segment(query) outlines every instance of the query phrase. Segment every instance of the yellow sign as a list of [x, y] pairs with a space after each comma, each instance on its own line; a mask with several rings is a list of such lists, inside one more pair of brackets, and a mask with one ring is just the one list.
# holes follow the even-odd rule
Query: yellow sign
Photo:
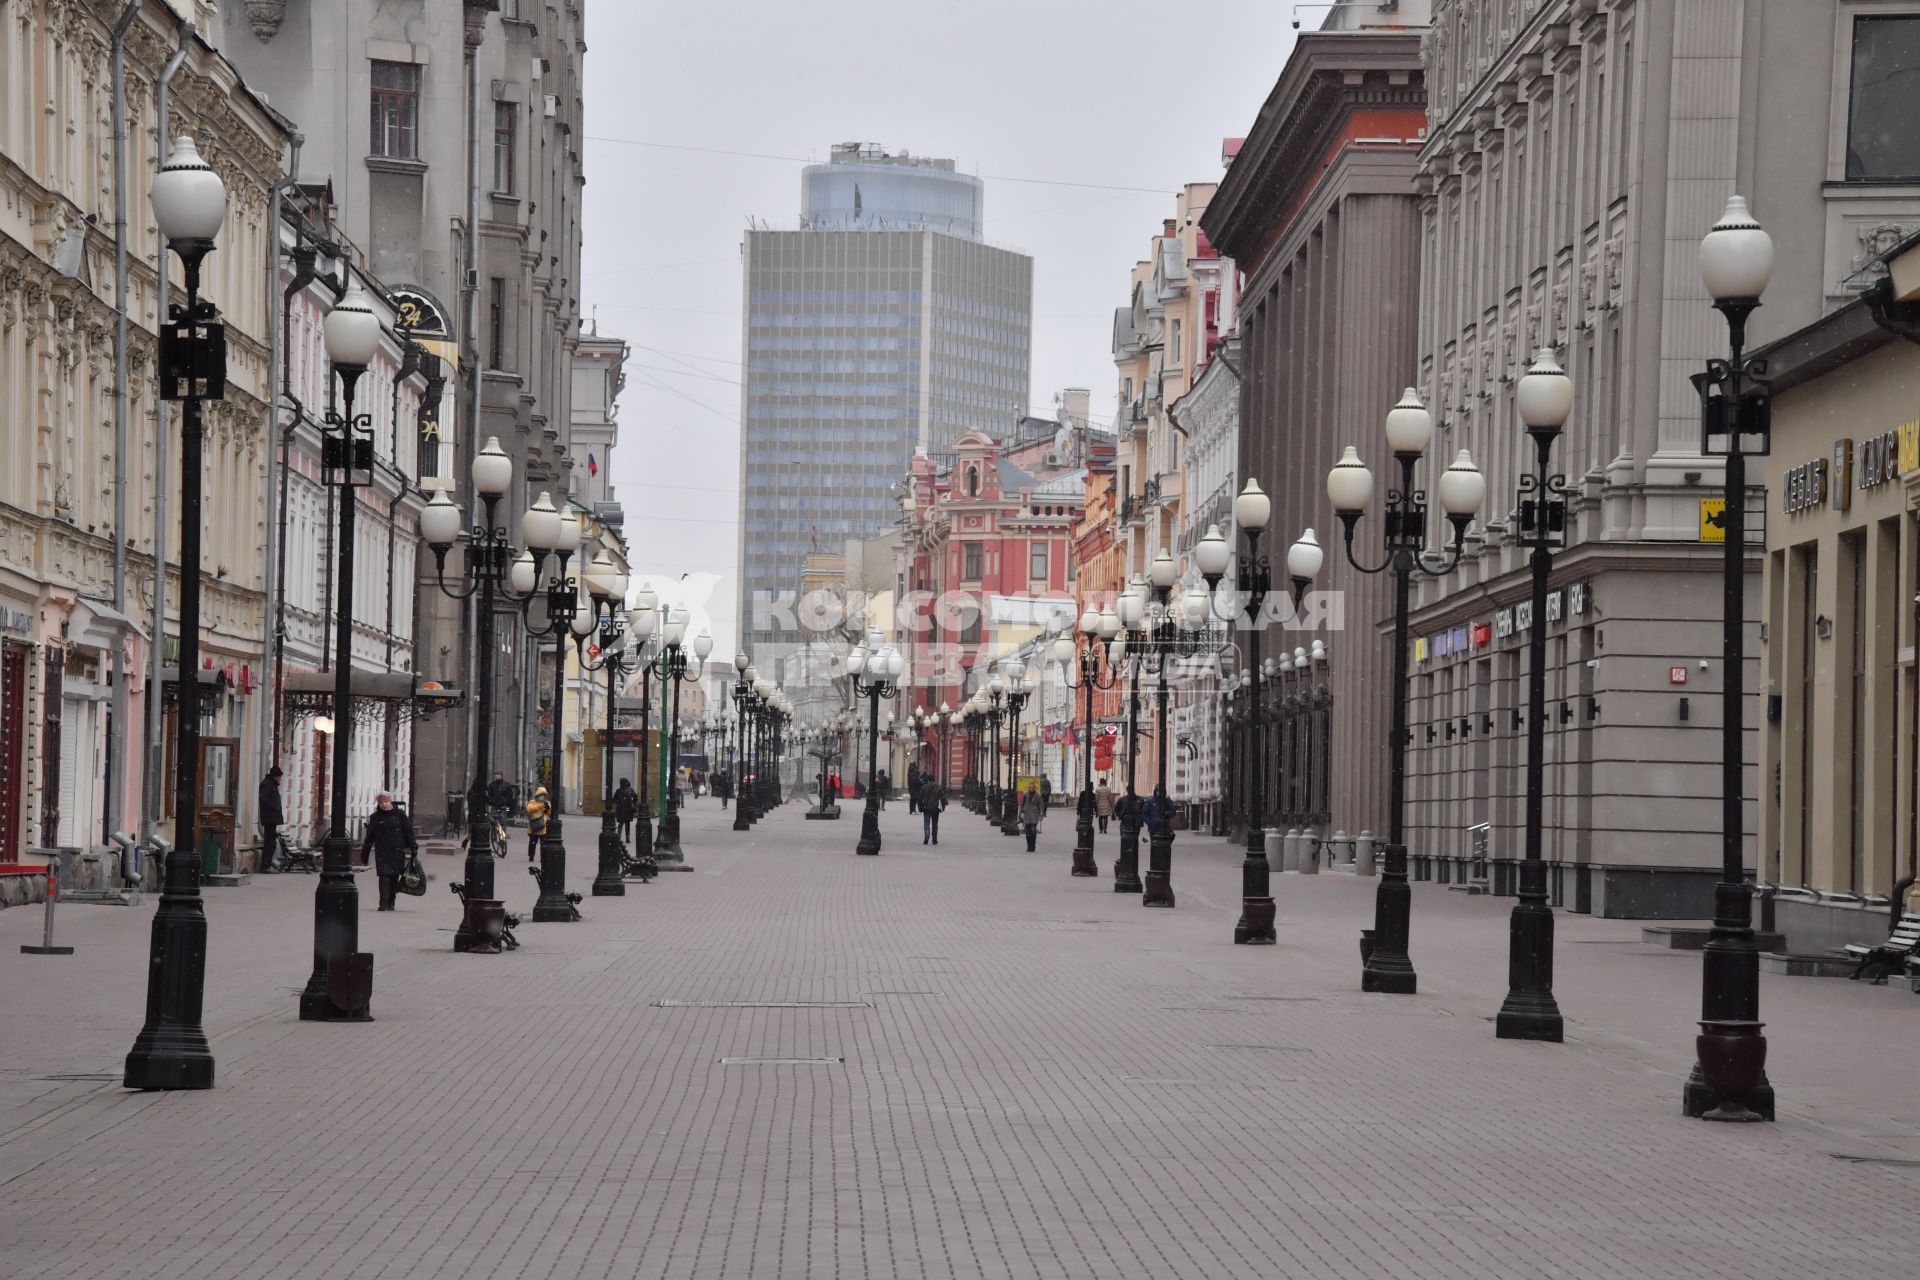
[[1920, 419], [1901, 424], [1897, 429], [1898, 441], [1898, 471], [1903, 474], [1920, 468]]
[[1724, 543], [1726, 539], [1726, 526], [1725, 522], [1726, 498], [1701, 498], [1700, 503], [1700, 523], [1699, 541], [1709, 543]]

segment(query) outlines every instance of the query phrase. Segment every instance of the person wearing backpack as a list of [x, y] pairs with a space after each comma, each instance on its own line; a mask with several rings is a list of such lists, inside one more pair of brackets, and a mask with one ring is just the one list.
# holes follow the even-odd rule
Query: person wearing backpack
[[946, 806], [947, 800], [945, 789], [937, 779], [929, 776], [921, 781], [919, 791], [919, 806], [923, 821], [923, 844], [937, 845], [940, 815]]

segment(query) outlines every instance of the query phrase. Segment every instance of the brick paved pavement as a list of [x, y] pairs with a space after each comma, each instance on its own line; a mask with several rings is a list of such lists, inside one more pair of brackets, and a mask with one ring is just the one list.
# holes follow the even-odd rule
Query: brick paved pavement
[[[429, 896], [362, 919], [363, 944], [378, 953], [372, 1025], [300, 1025], [293, 996], [309, 965], [311, 877], [268, 878], [210, 894], [209, 1026], [220, 1086], [203, 1094], [129, 1095], [113, 1081], [59, 1077], [116, 1071], [141, 1017], [148, 908], [67, 907], [59, 922], [71, 959], [20, 956], [40, 926], [37, 909], [0, 914], [0, 1274], [30, 1277], [912, 1277], [1803, 1277], [1909, 1275], [1920, 1243], [1920, 1108], [1910, 1085], [1920, 998], [1831, 980], [1764, 979], [1782, 1121], [1772, 1126], [1707, 1126], [1676, 1114], [1697, 995], [1698, 958], [1639, 947], [1637, 925], [1560, 917], [1560, 989], [1570, 1040], [1557, 1046], [1497, 1042], [1488, 1023], [1504, 987], [1505, 903], [1416, 887], [1414, 943], [1424, 994], [1407, 1000], [1358, 993], [1356, 931], [1369, 922], [1370, 881], [1281, 876], [1279, 947], [1232, 947], [1238, 851], [1185, 833], [1176, 846], [1177, 911], [1146, 911], [1110, 890], [1111, 836], [1098, 882], [1067, 875], [1072, 819], [1055, 814], [1033, 856], [956, 807], [938, 850], [923, 849], [902, 805], [885, 813], [886, 855], [854, 858], [857, 822], [803, 824], [797, 805], [736, 836], [706, 801], [684, 823], [692, 875], [665, 876], [621, 900], [587, 900], [585, 924], [524, 926], [521, 953], [471, 958], [449, 951], [455, 859], [435, 859]], [[872, 1007], [788, 1009], [657, 1007], [658, 1001], [846, 1001]], [[533, 895], [514, 855], [501, 882], [523, 910]], [[827, 1058], [828, 1064], [721, 1064], [734, 1057]], [[576, 820], [569, 843], [590, 854], [593, 824]]]

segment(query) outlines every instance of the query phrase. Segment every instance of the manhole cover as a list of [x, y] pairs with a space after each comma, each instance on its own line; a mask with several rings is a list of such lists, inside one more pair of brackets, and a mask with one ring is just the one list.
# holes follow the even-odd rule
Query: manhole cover
[[719, 1060], [720, 1065], [732, 1066], [741, 1065], [836, 1065], [844, 1062], [844, 1057], [724, 1057]]
[[769, 1009], [849, 1009], [874, 1007], [870, 1001], [763, 1001], [741, 1000], [661, 1000], [653, 1002], [654, 1007], [669, 1008], [735, 1009], [744, 1008]]

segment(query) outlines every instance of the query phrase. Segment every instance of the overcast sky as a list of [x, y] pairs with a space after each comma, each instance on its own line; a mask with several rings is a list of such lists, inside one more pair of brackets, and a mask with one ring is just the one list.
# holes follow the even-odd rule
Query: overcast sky
[[[1031, 405], [1045, 412], [1062, 386], [1090, 387], [1095, 422], [1110, 423], [1115, 407], [1109, 340], [1111, 309], [1127, 301], [1127, 277], [1185, 182], [1218, 180], [1221, 139], [1246, 133], [1291, 49], [1294, 5], [1267, 0], [968, 0], [708, 0], [695, 4], [593, 2], [587, 5], [584, 313], [632, 345], [613, 466], [638, 572], [689, 582], [693, 604], [708, 604], [719, 657], [733, 653], [741, 339], [740, 239], [749, 217], [789, 225], [798, 215], [801, 165], [826, 160], [830, 144], [858, 140], [943, 158], [984, 179], [987, 238], [1033, 255], [1035, 267]], [[1314, 6], [1302, 18], [1315, 27], [1326, 6]]]

